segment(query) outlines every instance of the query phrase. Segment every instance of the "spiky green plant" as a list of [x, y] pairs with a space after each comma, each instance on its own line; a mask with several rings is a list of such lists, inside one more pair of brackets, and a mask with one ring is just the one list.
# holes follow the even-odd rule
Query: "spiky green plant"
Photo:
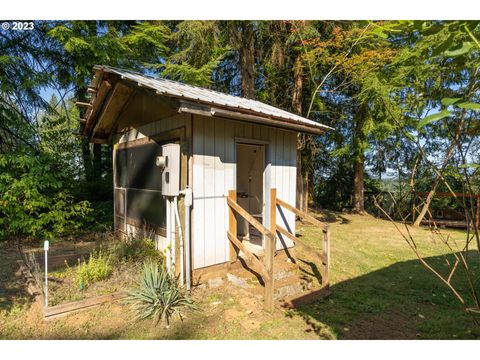
[[165, 266], [151, 260], [144, 261], [143, 270], [136, 287], [127, 294], [126, 302], [129, 303], [137, 314], [137, 319], [143, 319], [152, 318], [156, 325], [162, 320], [166, 321], [168, 326], [172, 317], [176, 315], [183, 321], [183, 316], [182, 311], [185, 309], [197, 310], [198, 308], [194, 303], [185, 290], [179, 285], [176, 277], [167, 271]]

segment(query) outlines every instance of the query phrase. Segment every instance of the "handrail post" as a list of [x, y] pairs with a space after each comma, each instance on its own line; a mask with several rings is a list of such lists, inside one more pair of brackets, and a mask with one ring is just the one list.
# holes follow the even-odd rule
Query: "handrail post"
[[[229, 216], [229, 232], [234, 235], [237, 236], [237, 222], [234, 210], [227, 204]], [[236, 249], [232, 242], [230, 242], [230, 254], [229, 258], [231, 263], [237, 261], [238, 254]], [[229, 190], [228, 193], [228, 198], [233, 201], [236, 202], [237, 198], [237, 194], [236, 190]]]
[[322, 281], [324, 288], [328, 289], [329, 287], [329, 283], [330, 261], [330, 228], [328, 224], [324, 232], [323, 246], [324, 258], [324, 275]]
[[272, 188], [270, 191], [270, 230], [272, 234], [271, 236], [264, 236], [265, 242], [265, 255], [264, 259], [265, 263], [265, 267], [269, 277], [265, 282], [265, 309], [269, 311], [273, 311], [274, 286], [274, 282], [273, 267], [274, 257], [276, 246], [276, 189]]

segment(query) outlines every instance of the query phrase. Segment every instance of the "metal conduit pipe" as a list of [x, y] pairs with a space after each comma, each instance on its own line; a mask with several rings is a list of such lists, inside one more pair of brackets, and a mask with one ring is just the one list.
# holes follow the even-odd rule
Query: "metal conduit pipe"
[[179, 233], [179, 249], [180, 253], [179, 256], [180, 262], [179, 266], [180, 270], [180, 282], [183, 286], [184, 282], [184, 245], [182, 229], [179, 215], [178, 206], [178, 198], [176, 195], [174, 198], [174, 212], [175, 216], [174, 223], [176, 222], [178, 231]]
[[185, 236], [184, 247], [185, 269], [185, 281], [187, 290], [191, 290], [191, 273], [192, 267], [191, 252], [190, 233], [191, 235], [190, 223], [190, 219], [191, 207], [193, 204], [193, 193], [191, 188], [187, 186], [186, 189], [180, 192], [184, 196], [185, 214]]

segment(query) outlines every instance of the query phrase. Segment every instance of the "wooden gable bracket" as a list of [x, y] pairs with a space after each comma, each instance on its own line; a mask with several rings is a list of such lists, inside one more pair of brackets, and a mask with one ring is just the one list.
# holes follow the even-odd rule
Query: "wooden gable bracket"
[[99, 140], [97, 141], [107, 143], [112, 135], [112, 130], [122, 110], [129, 100], [134, 92], [134, 88], [122, 82], [117, 82], [113, 90], [106, 101], [99, 118], [91, 134], [92, 141]]

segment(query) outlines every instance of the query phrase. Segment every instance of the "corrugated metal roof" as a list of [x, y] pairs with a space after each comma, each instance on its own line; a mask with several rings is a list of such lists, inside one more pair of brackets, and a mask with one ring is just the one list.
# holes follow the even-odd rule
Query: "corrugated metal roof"
[[319, 130], [334, 129], [330, 127], [292, 113], [258, 101], [231, 95], [199, 87], [189, 85], [167, 79], [150, 77], [133, 71], [116, 68], [104, 65], [96, 65], [94, 69], [120, 75], [123, 78], [135, 82], [140, 86], [146, 87], [156, 91], [158, 94], [214, 105], [225, 107], [235, 111], [244, 110], [261, 116], [281, 119]]

